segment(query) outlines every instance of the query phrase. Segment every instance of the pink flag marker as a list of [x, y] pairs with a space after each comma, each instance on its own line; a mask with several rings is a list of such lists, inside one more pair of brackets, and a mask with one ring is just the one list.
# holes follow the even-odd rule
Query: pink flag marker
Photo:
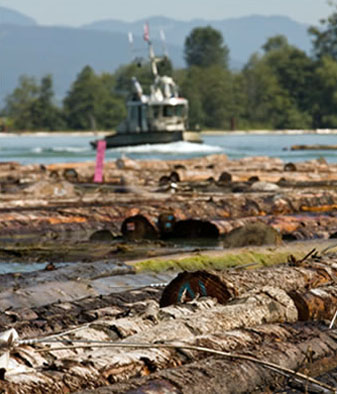
[[94, 178], [94, 182], [97, 183], [102, 183], [103, 181], [103, 172], [104, 160], [106, 145], [106, 141], [104, 140], [99, 140], [97, 144], [96, 153], [96, 165]]
[[150, 41], [149, 30], [149, 26], [147, 22], [144, 26], [144, 33], [143, 37], [145, 41], [149, 42]]

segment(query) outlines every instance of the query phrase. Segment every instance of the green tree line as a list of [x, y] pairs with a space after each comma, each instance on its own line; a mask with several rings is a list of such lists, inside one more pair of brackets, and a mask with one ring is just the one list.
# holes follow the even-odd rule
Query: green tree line
[[[241, 71], [234, 71], [229, 68], [229, 50], [220, 32], [210, 26], [194, 28], [185, 40], [184, 53], [187, 68], [174, 70], [168, 58], [158, 65], [159, 72], [172, 75], [180, 87], [180, 94], [189, 100], [189, 125], [191, 129], [291, 129], [337, 128], [337, 6], [335, 11], [317, 27], [311, 27], [307, 33], [311, 35], [313, 46], [311, 55], [288, 43], [286, 36], [279, 35], [269, 38], [259, 52], [252, 55]], [[125, 100], [130, 89], [131, 77], [136, 76], [147, 93], [152, 81], [150, 66], [140, 67], [135, 63], [120, 67], [115, 73], [96, 74], [90, 66], [84, 67], [70, 87], [60, 106], [56, 104], [53, 89], [53, 78], [48, 74], [39, 81], [29, 76], [22, 76], [15, 90], [6, 99], [2, 115], [7, 118], [11, 128], [15, 130], [113, 130], [126, 116]]]

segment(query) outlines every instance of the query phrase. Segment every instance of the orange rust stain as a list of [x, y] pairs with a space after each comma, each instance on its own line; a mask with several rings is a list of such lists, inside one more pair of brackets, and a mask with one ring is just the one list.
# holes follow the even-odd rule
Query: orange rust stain
[[331, 211], [335, 209], [337, 209], [337, 204], [334, 204], [330, 205], [325, 205], [313, 207], [303, 205], [302, 207], [301, 205], [301, 209], [302, 211], [311, 212], [327, 212]]
[[300, 225], [299, 223], [294, 222], [280, 221], [276, 221], [278, 222], [271, 223], [272, 227], [279, 230], [280, 231], [285, 231], [290, 233], [296, 231]]
[[225, 210], [220, 210], [218, 213], [219, 217], [225, 218], [229, 218], [231, 216], [229, 212]]
[[148, 367], [147, 366], [143, 366], [145, 367], [141, 370], [141, 376], [149, 376], [151, 373]]
[[65, 223], [86, 223], [87, 221], [87, 219], [82, 217], [71, 217], [67, 218], [48, 218], [47, 221], [51, 224], [53, 225]]
[[[15, 216], [7, 214], [8, 215], [4, 214], [6, 215], [1, 215], [1, 219], [2, 223], [4, 221], [17, 221], [19, 219], [18, 216]], [[20, 218], [21, 220], [21, 217]]]
[[139, 208], [132, 208], [128, 210], [127, 210], [125, 214], [126, 217], [129, 217], [134, 216], [139, 214], [140, 210]]

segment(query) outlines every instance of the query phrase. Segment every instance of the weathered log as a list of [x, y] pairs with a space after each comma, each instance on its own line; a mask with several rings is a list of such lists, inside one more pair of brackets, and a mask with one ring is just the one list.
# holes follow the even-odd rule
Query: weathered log
[[[167, 175], [170, 170], [199, 173], [206, 173], [205, 179], [210, 177], [217, 179], [224, 170], [229, 171], [233, 176], [233, 181], [245, 181], [254, 176], [258, 176], [261, 181], [274, 182], [286, 175], [292, 180], [298, 179], [303, 181], [317, 179], [336, 179], [336, 166], [317, 160], [296, 164], [297, 171], [289, 173], [283, 171], [284, 163], [279, 159], [264, 157], [246, 158], [238, 160], [228, 160], [226, 156], [222, 155], [209, 156], [209, 157], [194, 159], [174, 161], [169, 162], [163, 161], [132, 161], [129, 159], [119, 160], [118, 163], [123, 162], [131, 162], [134, 164], [128, 168], [118, 169], [117, 162], [106, 161], [105, 166], [105, 178], [106, 182], [119, 183], [124, 175], [130, 179], [132, 184], [155, 184], [163, 173]], [[72, 171], [77, 174], [77, 177], [71, 177], [71, 181], [80, 182], [92, 182], [95, 163], [91, 162], [89, 163], [64, 163], [41, 166], [36, 165], [24, 166], [17, 165], [12, 170], [5, 166], [2, 172], [0, 168], [0, 179], [6, 180], [7, 176], [14, 180], [28, 182], [43, 179], [52, 175], [59, 179], [63, 179], [69, 175], [68, 171]], [[153, 174], [153, 168], [156, 168], [158, 175], [158, 179], [154, 179]]]
[[[259, 327], [260, 323], [282, 321], [296, 321], [297, 311], [292, 300], [284, 292], [275, 288], [265, 288], [259, 291], [243, 295], [224, 307], [209, 299], [179, 306], [169, 307], [159, 310], [157, 302], [141, 300], [142, 291], [134, 295], [134, 302], [112, 307], [119, 296], [98, 298], [94, 302], [93, 298], [77, 302], [55, 305], [54, 313], [58, 310], [58, 316], [50, 315], [51, 309], [47, 318], [37, 313], [41, 307], [34, 310], [35, 314], [25, 312], [32, 320], [26, 321], [23, 313], [14, 326], [22, 331], [24, 327], [31, 329], [40, 322], [42, 317], [47, 325], [53, 322], [71, 319], [75, 304], [79, 308], [87, 307], [85, 315], [77, 309], [77, 316], [85, 321], [95, 322], [91, 327], [64, 337], [65, 343], [73, 341], [75, 346], [81, 346], [74, 340], [117, 340], [121, 338], [128, 342], [144, 343], [181, 341], [185, 343], [229, 351], [244, 351], [248, 348], [257, 358], [275, 361], [279, 359], [281, 364], [292, 368], [307, 367], [304, 360], [309, 346], [313, 349], [315, 359], [323, 367], [332, 368], [337, 347], [332, 337], [326, 336], [321, 327], [316, 330], [309, 325], [300, 327], [289, 326], [285, 328], [276, 325]], [[0, 389], [16, 392], [58, 392], [62, 390], [74, 391], [84, 387], [95, 387], [141, 375], [204, 358], [205, 354], [193, 351], [175, 349], [138, 349], [130, 350], [110, 348], [106, 343], [102, 349], [96, 349], [92, 343], [90, 349], [75, 348], [61, 351], [53, 350], [63, 344], [53, 344], [47, 352], [39, 355], [30, 347], [16, 349], [14, 355], [18, 363], [34, 366], [23, 375], [8, 375], [5, 382], [0, 382]], [[235, 377], [241, 364], [255, 373], [249, 377], [250, 384], [256, 383], [253, 376], [260, 373], [245, 364], [235, 362], [235, 368], [228, 369]], [[325, 266], [317, 264], [323, 271], [324, 267], [332, 276], [333, 270], [333, 262]], [[188, 377], [189, 366], [194, 371], [194, 364], [181, 368], [177, 373], [185, 371]], [[214, 369], [214, 375], [206, 368], [203, 373], [209, 373], [215, 380], [220, 370]], [[266, 382], [275, 382], [275, 376], [267, 374]], [[15, 311], [20, 317], [20, 310], [8, 312], [8, 319]], [[242, 327], [243, 331], [227, 332]], [[221, 368], [226, 368], [229, 362], [225, 361]], [[207, 365], [213, 366], [212, 357]], [[50, 373], [55, 369], [59, 370], [57, 374]], [[42, 345], [36, 345], [33, 349], [39, 349]], [[188, 295], [188, 289], [181, 294]], [[186, 387], [190, 387], [189, 383], [185, 381]], [[197, 367], [204, 365], [204, 360]], [[60, 314], [63, 309], [64, 317]]]
[[283, 187], [290, 188], [319, 188], [323, 187], [328, 188], [333, 188], [337, 186], [337, 180], [333, 179], [329, 180], [324, 180], [298, 181], [294, 180], [286, 179], [282, 176], [277, 182], [278, 185]]
[[328, 257], [322, 264], [311, 261], [297, 267], [283, 266], [246, 271], [217, 271], [207, 272], [203, 271], [189, 272], [182, 272], [164, 289], [160, 303], [162, 307], [173, 304], [184, 302], [193, 299], [199, 295], [203, 296], [210, 295], [218, 299], [218, 302], [225, 303], [231, 298], [244, 293], [252, 289], [260, 288], [266, 284], [279, 288], [289, 292], [305, 288], [314, 288], [334, 281], [337, 277], [337, 267], [333, 262], [329, 264]]
[[[103, 387], [94, 391], [87, 390], [79, 392], [83, 394], [94, 393], [144, 393], [151, 389], [151, 393], [177, 393], [181, 394], [213, 392], [230, 393], [249, 393], [274, 392], [286, 387], [293, 388], [292, 383], [305, 392], [335, 392], [334, 386], [317, 385], [313, 384], [304, 378], [300, 379], [295, 377], [291, 373], [277, 372], [262, 365], [249, 361], [240, 360], [219, 357], [209, 357], [205, 360], [194, 362], [189, 364], [152, 373], [145, 377], [130, 380], [126, 382], [116, 383], [107, 387]], [[254, 356], [260, 360], [270, 361], [288, 369], [295, 370], [300, 372], [304, 371], [306, 375], [316, 376], [323, 372], [333, 370], [337, 365], [337, 359], [333, 348], [336, 348], [335, 337], [329, 337], [329, 333], [317, 332], [317, 338], [312, 337], [307, 330], [302, 340], [289, 338], [289, 343], [284, 336], [279, 342], [267, 342], [254, 346], [254, 350], [250, 350], [249, 354]], [[291, 328], [292, 334], [302, 336], [298, 330]], [[222, 346], [220, 337], [217, 347]], [[275, 326], [277, 336], [278, 327]], [[249, 329], [245, 333], [249, 335]], [[259, 334], [258, 328], [255, 332]]]
[[[144, 325], [143, 332], [128, 337], [127, 341], [115, 342], [112, 348], [107, 341], [101, 345], [92, 343], [81, 345], [81, 341], [99, 340], [110, 341], [108, 325], [111, 321], [100, 320], [93, 326], [62, 338], [60, 344], [53, 344], [41, 354], [28, 347], [16, 349], [16, 358], [19, 363], [29, 362], [34, 368], [28, 368], [25, 374], [8, 375], [5, 382], [0, 382], [0, 388], [17, 392], [20, 383], [20, 392], [29, 393], [32, 388], [32, 376], [38, 376], [34, 381], [34, 392], [56, 392], [67, 389], [73, 391], [84, 386], [96, 387], [115, 382], [125, 381], [137, 376], [137, 380], [109, 387], [111, 389], [119, 388], [120, 392], [145, 382], [138, 377], [152, 374], [148, 379], [168, 378], [173, 387], [179, 386], [179, 392], [189, 392], [195, 383], [208, 374], [208, 387], [214, 389], [221, 375], [222, 392], [225, 388], [230, 392], [252, 392], [247, 387], [255, 387], [257, 392], [263, 388], [285, 382], [278, 380], [279, 376], [260, 366], [240, 360], [234, 361], [229, 358], [210, 357], [205, 360], [206, 353], [193, 350], [184, 349], [184, 345], [199, 346], [229, 352], [239, 352], [249, 348], [249, 355], [258, 359], [272, 362], [293, 370], [302, 370], [313, 376], [332, 369], [337, 366], [336, 353], [337, 347], [334, 333], [330, 331], [323, 331], [321, 326], [308, 325], [295, 327], [287, 325], [268, 325], [225, 332], [218, 326], [210, 332], [200, 332], [194, 337], [189, 330], [179, 337], [177, 348], [165, 348], [165, 342], [161, 345], [160, 339], [169, 337], [163, 330], [154, 330], [151, 334], [160, 333], [159, 339], [148, 334], [149, 325]], [[235, 387], [231, 378], [240, 376], [244, 384], [239, 391], [231, 391]], [[174, 319], [169, 326], [174, 341], [167, 342], [169, 346], [175, 344], [180, 331], [173, 333]], [[193, 371], [198, 375], [196, 380], [188, 378], [193, 375]], [[54, 375], [49, 372], [56, 368], [59, 373]], [[139, 342], [143, 339], [152, 338], [151, 342]], [[242, 369], [252, 372], [242, 376]], [[157, 372], [163, 369], [178, 366], [178, 368]], [[35, 368], [39, 368], [44, 363], [44, 369], [37, 372]], [[74, 346], [61, 345], [73, 341]], [[140, 343], [139, 349], [136, 345], [128, 345], [129, 341], [134, 344]], [[214, 363], [221, 365], [222, 374]], [[194, 320], [198, 319], [198, 312], [194, 312]], [[150, 344], [149, 348], [145, 348], [141, 343]], [[168, 326], [168, 322], [162, 321], [163, 327]], [[157, 341], [158, 345], [154, 344], [151, 350], [152, 341]], [[203, 326], [205, 321], [201, 320], [199, 326]], [[198, 326], [196, 321], [194, 325], [196, 331]], [[40, 350], [41, 344], [34, 348]], [[186, 391], [181, 387], [184, 383]]]
[[297, 169], [295, 164], [291, 162], [289, 162], [285, 164], [284, 167], [284, 171], [290, 172], [288, 171], [293, 172], [297, 170]]
[[[311, 215], [293, 216], [283, 214], [296, 211], [290, 203], [281, 201], [270, 207], [261, 207], [258, 202], [253, 203], [243, 199], [244, 205], [240, 206], [242, 199], [237, 200], [237, 206], [234, 199], [233, 207], [227, 206], [227, 201], [223, 201], [216, 204], [203, 201], [165, 201], [155, 201], [143, 200], [130, 203], [138, 206], [136, 215], [142, 215], [150, 224], [144, 229], [149, 229], [151, 238], [158, 232], [156, 225], [157, 219], [165, 212], [170, 211], [173, 218], [171, 221], [177, 228], [189, 226], [190, 222], [177, 223], [181, 220], [193, 220], [197, 228], [210, 227], [217, 227], [211, 233], [213, 237], [226, 233], [249, 222], [261, 221], [275, 228], [285, 235], [293, 233], [296, 239], [327, 238], [336, 232], [337, 226], [336, 218], [331, 215], [323, 214], [315, 217]], [[130, 208], [123, 202], [119, 203], [82, 203], [78, 208], [73, 207], [76, 203], [72, 202], [67, 204], [43, 207], [9, 208], [0, 212], [0, 235], [20, 233], [42, 233], [52, 230], [58, 233], [74, 230], [92, 231], [104, 229], [110, 230], [113, 235], [120, 235], [123, 221], [129, 221]], [[336, 209], [337, 204], [312, 206], [303, 203], [299, 208], [304, 212], [318, 212], [329, 213]], [[148, 231], [141, 231], [137, 238], [148, 237]], [[265, 214], [264, 208], [270, 211], [274, 211], [274, 216]], [[196, 232], [208, 234], [208, 230], [198, 231]], [[180, 234], [189, 234], [184, 229]], [[173, 226], [170, 231], [175, 236]], [[162, 228], [164, 234], [168, 228]], [[281, 212], [284, 216], [278, 216]]]
[[331, 321], [337, 309], [337, 286], [327, 286], [325, 287], [312, 289], [304, 293], [300, 291], [293, 291], [289, 293], [290, 296], [294, 302], [298, 311], [299, 316], [299, 320], [305, 321], [310, 320], [323, 320], [325, 319]]
[[112, 234], [109, 230], [104, 229], [102, 230], [95, 231], [93, 234], [92, 233], [89, 240], [95, 242], [111, 242], [115, 239], [114, 238]]
[[[145, 316], [153, 300], [159, 301], [161, 291], [159, 288], [143, 287], [146, 283], [150, 283], [155, 279], [150, 275], [134, 278], [135, 282], [129, 279], [123, 282], [123, 278], [127, 279], [126, 276], [115, 276], [116, 282], [114, 282], [114, 278], [109, 277], [108, 281], [113, 283], [107, 295], [102, 293], [98, 296], [89, 296], [79, 299], [73, 297], [66, 301], [57, 301], [53, 303], [37, 306], [32, 304], [27, 307], [4, 309], [0, 314], [0, 322], [2, 329], [7, 329], [14, 328], [19, 333], [21, 338], [35, 338], [62, 331], [66, 331], [69, 327], [80, 326], [84, 324], [93, 322], [99, 319], [107, 320], [123, 318], [128, 311], [135, 319], [143, 315], [146, 322]], [[115, 339], [119, 338], [116, 331], [110, 331], [110, 338]], [[156, 280], [165, 280], [164, 276], [157, 276]], [[130, 326], [132, 323], [132, 317], [130, 316]]]
[[7, 196], [0, 204], [0, 212], [17, 211], [24, 212], [30, 210], [67, 208], [67, 206], [80, 208], [110, 206], [125, 212], [125, 203], [136, 206], [141, 213], [147, 213], [158, 216], [163, 210], [173, 212], [181, 212], [177, 217], [186, 219], [192, 217], [203, 219], [213, 219], [227, 217], [238, 217], [274, 214], [287, 214], [303, 212], [301, 207], [318, 207], [324, 207], [323, 212], [335, 211], [337, 202], [337, 193], [333, 191], [304, 191], [300, 193], [288, 191], [282, 194], [265, 194], [255, 193], [242, 195], [238, 194], [212, 194], [212, 198], [207, 194], [179, 196], [169, 195], [139, 195], [125, 196], [121, 194], [112, 195], [102, 192], [91, 193], [89, 188], [76, 196], [69, 198], [51, 195], [46, 199], [32, 199], [32, 196], [24, 195]]
[[15, 311], [21, 308], [32, 308], [46, 305], [61, 301], [65, 303], [83, 298], [88, 296], [97, 297], [108, 294], [119, 292], [130, 287], [135, 288], [146, 286], [152, 283], [166, 282], [172, 278], [172, 274], [167, 273], [162, 275], [147, 273], [140, 273], [135, 276], [135, 270], [131, 267], [126, 266], [120, 263], [102, 261], [91, 264], [74, 264], [51, 271], [46, 270], [23, 274], [12, 274], [0, 275], [0, 309], [3, 311], [11, 310]]
[[[150, 238], [161, 236], [165, 238], [215, 238], [224, 237], [224, 247], [239, 247], [245, 245], [249, 245], [278, 244], [283, 236], [285, 240], [291, 235], [292, 239], [302, 240], [306, 239], [323, 238], [327, 239], [335, 234], [337, 229], [337, 219], [333, 216], [324, 215], [314, 216], [297, 215], [295, 216], [288, 215], [278, 216], [267, 215], [263, 212], [258, 212], [258, 206], [248, 202], [244, 209], [247, 213], [247, 217], [232, 219], [226, 211], [221, 212], [225, 218], [208, 220], [198, 217], [183, 218], [179, 211], [175, 212], [181, 217], [178, 219], [174, 213], [166, 214], [159, 214], [159, 218], [148, 214], [129, 217], [125, 220], [122, 226], [122, 232], [124, 236], [137, 239]], [[129, 231], [125, 224], [131, 222]], [[324, 211], [324, 207], [316, 209]], [[264, 214], [264, 216], [257, 217], [258, 214]], [[237, 242], [233, 241], [237, 238]]]
[[185, 220], [181, 220], [176, 222], [173, 227], [171, 234], [172, 238], [218, 238], [219, 233], [218, 229], [216, 225], [209, 221], [194, 219], [189, 219]]
[[226, 234], [223, 240], [224, 247], [240, 247], [250, 245], [280, 245], [282, 241], [281, 234], [272, 227], [261, 222], [254, 223], [249, 223], [244, 226], [239, 227]]
[[192, 183], [197, 182], [206, 181], [212, 178], [220, 181], [218, 182], [231, 181], [231, 175], [226, 172], [227, 176], [225, 176], [225, 172], [218, 173], [220, 169], [216, 170], [212, 169], [197, 169], [191, 170], [181, 169], [177, 169], [169, 174], [169, 179], [173, 182], [177, 182]]

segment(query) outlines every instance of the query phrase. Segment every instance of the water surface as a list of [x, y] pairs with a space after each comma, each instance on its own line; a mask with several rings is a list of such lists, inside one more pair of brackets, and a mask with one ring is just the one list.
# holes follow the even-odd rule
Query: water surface
[[[278, 157], [286, 161], [300, 161], [323, 157], [329, 162], [337, 163], [337, 151], [333, 150], [309, 151], [290, 151], [289, 149], [292, 145], [305, 144], [337, 145], [337, 134], [223, 134], [221, 135], [203, 135], [203, 144], [197, 144], [185, 142], [177, 142], [169, 144], [145, 145], [111, 149], [106, 151], [106, 160], [113, 160], [125, 156], [135, 159], [161, 159], [165, 160], [190, 158], [222, 153], [227, 154], [229, 158], [235, 159], [250, 156], [265, 156]], [[95, 151], [91, 148], [90, 143], [96, 137], [84, 135], [62, 134], [36, 135], [18, 135], [0, 134], [0, 161], [14, 161], [24, 164], [38, 163], [47, 164], [58, 162], [72, 162], [95, 161]]]

